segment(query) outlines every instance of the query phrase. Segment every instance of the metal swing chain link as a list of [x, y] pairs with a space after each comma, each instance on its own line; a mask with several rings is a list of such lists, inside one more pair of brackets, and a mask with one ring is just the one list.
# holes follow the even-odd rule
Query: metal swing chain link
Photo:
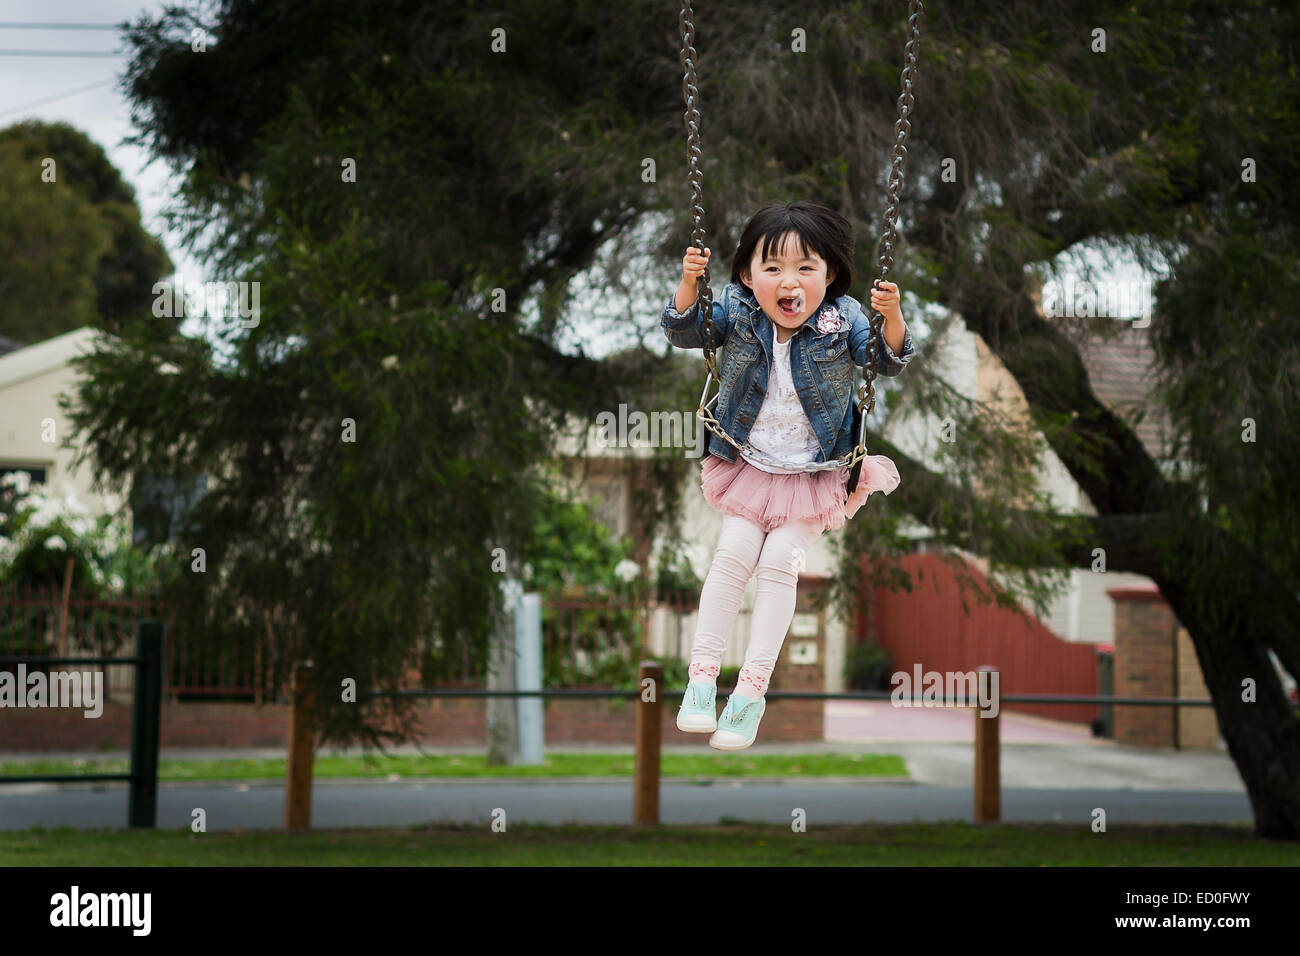
[[[688, 178], [691, 190], [692, 246], [703, 252], [705, 241], [703, 225], [701, 151], [699, 131], [701, 119], [695, 65], [695, 58], [693, 14], [689, 0], [685, 1], [678, 20], [682, 41], [680, 60], [683, 70], [683, 96], [686, 108], [684, 120], [686, 128], [689, 169]], [[705, 328], [705, 360], [708, 373], [717, 378], [713, 344], [712, 301], [708, 265], [697, 280], [698, 299]]]
[[[896, 222], [903, 181], [903, 169], [907, 156], [906, 144], [911, 128], [910, 116], [914, 107], [912, 88], [915, 77], [919, 39], [919, 17], [924, 8], [921, 0], [910, 0], [908, 21], [909, 35], [904, 51], [904, 67], [900, 78], [901, 92], [899, 99], [885, 216], [885, 229], [878, 246], [878, 274], [882, 281], [887, 279], [893, 267], [893, 250], [897, 241]], [[867, 418], [875, 408], [874, 378], [877, 374], [874, 346], [868, 350], [869, 364], [863, 371], [865, 381], [858, 390], [861, 421], [857, 447], [854, 454], [854, 465], [866, 453], [864, 448]], [[870, 324], [874, 341], [883, 337], [884, 316], [868, 304]]]
[[[691, 189], [692, 246], [703, 252], [705, 241], [703, 225], [701, 150], [699, 133], [701, 120], [695, 63], [696, 51], [694, 45], [695, 30], [690, 0], [684, 0], [679, 19], [681, 41], [680, 63], [683, 69], [683, 97], [686, 109], [684, 119], [686, 129], [689, 170], [688, 178]], [[712, 297], [708, 265], [697, 280], [697, 299], [703, 326], [706, 378], [696, 413], [705, 427], [740, 451], [746, 450], [728, 434], [710, 410], [708, 395], [712, 384], [721, 382], [716, 363], [714, 341], [715, 327], [712, 321]]]
[[[909, 38], [904, 49], [904, 66], [900, 79], [902, 90], [899, 100], [885, 217], [885, 230], [878, 247], [879, 278], [884, 281], [892, 270], [894, 245], [898, 241], [895, 224], [902, 186], [907, 141], [911, 126], [909, 117], [915, 104], [912, 92], [919, 42], [919, 17], [924, 8], [921, 0], [909, 0]], [[695, 65], [695, 30], [690, 0], [684, 0], [679, 19], [681, 39], [680, 63], [682, 67], [689, 170], [688, 179], [691, 189], [692, 246], [702, 251], [704, 247], [701, 158], [699, 98]], [[707, 396], [712, 382], [718, 379], [713, 341], [715, 330], [712, 320], [712, 296], [707, 265], [697, 281], [698, 299], [704, 335], [703, 349], [707, 375], [697, 414], [707, 428], [739, 450], [747, 450], [721, 428], [720, 422], [709, 412]], [[868, 349], [868, 366], [864, 368], [864, 383], [858, 391], [861, 420], [857, 444], [848, 458], [820, 464], [826, 468], [853, 467], [866, 457], [865, 441], [866, 421], [875, 406], [874, 381], [877, 373], [874, 347]], [[877, 339], [883, 335], [884, 316], [868, 305], [871, 334]]]

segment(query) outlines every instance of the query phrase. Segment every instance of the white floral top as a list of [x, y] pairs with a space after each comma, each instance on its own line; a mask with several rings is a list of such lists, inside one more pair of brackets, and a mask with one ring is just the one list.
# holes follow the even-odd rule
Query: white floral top
[[769, 473], [796, 473], [803, 470], [796, 466], [816, 461], [820, 444], [795, 389], [790, 364], [791, 338], [781, 344], [774, 335], [773, 344], [774, 355], [766, 395], [748, 436], [748, 444], [765, 457], [788, 463], [793, 467], [780, 468], [758, 461], [743, 451], [739, 454], [754, 467]]

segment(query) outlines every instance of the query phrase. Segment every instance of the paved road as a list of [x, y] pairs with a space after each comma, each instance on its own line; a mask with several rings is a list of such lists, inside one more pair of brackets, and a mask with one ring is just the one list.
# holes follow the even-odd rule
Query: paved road
[[[1001, 749], [1002, 817], [1006, 822], [1091, 820], [1093, 808], [1104, 807], [1109, 823], [1252, 822], [1250, 807], [1235, 766], [1223, 752], [1127, 747], [1108, 741], [1073, 744], [1004, 744]], [[661, 820], [666, 823], [715, 823], [723, 818], [788, 823], [795, 806], [805, 809], [810, 823], [972, 820], [973, 751], [969, 743], [872, 743], [868, 744], [756, 745], [749, 753], [844, 752], [898, 753], [905, 759], [909, 780], [867, 783], [839, 778], [693, 782], [665, 779], [661, 787]], [[508, 821], [630, 823], [632, 802], [631, 779], [601, 780], [316, 781], [312, 821], [316, 827], [391, 826], [433, 822], [486, 823], [497, 806], [505, 809]], [[0, 785], [0, 828], [123, 826], [126, 819], [126, 790], [122, 784], [22, 785]], [[188, 827], [194, 807], [206, 810], [209, 830], [280, 827], [283, 819], [282, 784], [162, 784], [159, 793], [159, 827]], [[171, 751], [163, 757], [204, 757], [213, 753]], [[627, 752], [617, 747], [565, 748], [593, 752]], [[670, 745], [664, 752], [700, 752], [700, 748]]]
[[[973, 819], [973, 715], [971, 711], [931, 708], [900, 709], [885, 702], [828, 701], [825, 742], [806, 744], [758, 743], [744, 754], [893, 753], [904, 758], [909, 777], [893, 782], [841, 778], [689, 781], [666, 779], [661, 786], [661, 820], [666, 823], [716, 823], [722, 818], [789, 823], [793, 808], [803, 807], [810, 823]], [[1005, 712], [1001, 721], [1000, 767], [1004, 821], [1091, 821], [1093, 808], [1103, 807], [1113, 823], [1252, 822], [1250, 807], [1236, 767], [1224, 751], [1125, 746], [1092, 737], [1087, 727]], [[496, 807], [505, 809], [508, 821], [626, 823], [632, 818], [632, 781], [621, 778], [601, 780], [316, 781], [312, 823], [318, 827], [394, 826], [433, 822], [486, 823]], [[126, 818], [125, 785], [0, 785], [0, 828], [124, 826]], [[283, 816], [282, 785], [162, 784], [159, 795], [159, 827], [188, 827], [194, 807], [206, 809], [209, 830], [281, 827]], [[205, 759], [285, 756], [280, 748], [241, 751], [163, 749], [162, 759]], [[628, 746], [557, 745], [550, 749], [565, 752], [630, 753]], [[482, 754], [482, 747], [439, 748], [405, 746], [389, 752]], [[717, 755], [702, 738], [698, 745], [665, 744], [663, 752]], [[0, 753], [1, 762], [57, 755]], [[126, 754], [57, 754], [66, 760]]]
[[[400, 782], [319, 781], [314, 791], [312, 821], [317, 828], [398, 826], [431, 823], [489, 824], [496, 808], [504, 809], [507, 822], [620, 824], [632, 822], [632, 787], [630, 781], [474, 781]], [[796, 807], [804, 809], [808, 824], [972, 820], [972, 789], [903, 783], [769, 783], [720, 781], [704, 785], [665, 781], [661, 787], [661, 821], [670, 824], [712, 824], [727, 819], [788, 824]], [[1244, 794], [1209, 791], [1158, 791], [1003, 788], [1002, 819], [1007, 822], [1075, 822], [1087, 827], [1097, 806], [1105, 809], [1108, 823], [1252, 823], [1249, 805]], [[158, 827], [171, 829], [189, 827], [194, 808], [204, 808], [209, 831], [281, 828], [283, 817], [283, 785], [163, 785], [159, 791]], [[127, 799], [124, 787], [108, 784], [93, 792], [86, 784], [60, 790], [43, 785], [11, 785], [0, 796], [0, 829], [67, 826], [78, 828], [125, 826]]]

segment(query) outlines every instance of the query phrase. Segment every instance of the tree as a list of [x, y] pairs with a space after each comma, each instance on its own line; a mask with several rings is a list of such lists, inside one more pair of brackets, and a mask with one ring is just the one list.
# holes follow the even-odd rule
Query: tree
[[123, 322], [150, 314], [154, 282], [174, 269], [161, 243], [142, 228], [133, 190], [124, 182], [99, 145], [66, 123], [49, 124], [29, 120], [0, 130], [0, 276], [0, 329], [7, 335], [29, 344], [85, 326], [119, 332]]
[[[517, 555], [539, 499], [528, 469], [545, 458], [554, 424], [654, 392], [664, 349], [597, 361], [556, 348], [571, 303], [567, 281], [612, 249], [619, 264], [645, 239], [634, 227], [670, 222], [648, 252], [670, 293], [688, 233], [676, 21], [659, 3], [512, 6], [493, 10], [402, 2], [359, 10], [338, 0], [279, 6], [229, 0], [211, 15], [174, 10], [131, 27], [130, 91], [140, 109], [141, 143], [188, 172], [178, 222], [232, 280], [261, 281], [265, 310], [256, 329], [216, 323], [233, 356], [221, 366], [203, 343], [140, 336], [89, 362], [92, 384], [82, 395], [98, 468], [118, 477], [139, 465], [222, 472], [194, 534], [216, 574], [181, 576], [196, 608], [283, 606], [287, 648], [316, 657], [325, 701], [341, 675], [385, 679], [398, 671], [425, 625], [446, 639], [485, 642], [496, 591], [487, 553], [498, 543]], [[1033, 413], [1021, 424], [963, 400], [920, 361], [905, 376], [909, 402], [955, 420], [960, 438], [933, 471], [869, 431], [868, 446], [898, 462], [903, 484], [872, 516], [872, 536], [905, 512], [935, 529], [943, 542], [977, 552], [1038, 603], [1048, 591], [1043, 570], [1091, 566], [1093, 548], [1105, 548], [1109, 567], [1153, 577], [1192, 636], [1226, 741], [1247, 785], [1260, 835], [1300, 837], [1300, 730], [1265, 654], [1270, 645], [1289, 672], [1300, 673], [1295, 499], [1280, 490], [1294, 463], [1296, 240], [1296, 13], [1250, 1], [1223, 7], [1182, 2], [1084, 11], [1069, 2], [1004, 4], [948, 3], [927, 12], [897, 273], [899, 284], [977, 332], [1016, 379]], [[864, 236], [875, 235], [892, 138], [904, 9], [886, 2], [827, 4], [792, 15], [777, 3], [713, 4], [698, 19], [709, 242], [719, 254], [732, 247], [746, 215], [764, 201], [804, 197], [835, 204]], [[1048, 267], [1062, 253], [1104, 238], [1175, 267], [1159, 291], [1156, 324], [1166, 401], [1182, 436], [1181, 471], [1167, 474], [1091, 389], [1068, 323], [1044, 319], [1036, 305]], [[1051, 447], [1097, 509], [1094, 519], [1060, 514], [1032, 488], [1041, 448]], [[338, 704], [324, 708], [328, 735], [370, 734], [371, 721]], [[1243, 418], [1254, 418], [1265, 442], [1233, 443]], [[214, 37], [202, 54], [190, 46], [196, 25]], [[790, 28], [806, 30], [807, 54], [791, 50]], [[344, 418], [356, 421], [360, 442], [343, 442]], [[860, 253], [858, 288], [875, 267]], [[1245, 157], [1261, 175], [1243, 181]]]

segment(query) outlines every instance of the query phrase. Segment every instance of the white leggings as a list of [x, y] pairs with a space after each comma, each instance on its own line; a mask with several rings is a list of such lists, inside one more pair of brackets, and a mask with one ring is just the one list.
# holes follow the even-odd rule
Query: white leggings
[[768, 533], [744, 517], [724, 513], [722, 529], [712, 562], [702, 590], [689, 670], [691, 680], [717, 680], [723, 652], [750, 577], [758, 573], [749, 642], [736, 690], [743, 695], [755, 699], [764, 695], [794, 613], [799, 571], [807, 567], [806, 550], [822, 531], [820, 521], [793, 520]]

